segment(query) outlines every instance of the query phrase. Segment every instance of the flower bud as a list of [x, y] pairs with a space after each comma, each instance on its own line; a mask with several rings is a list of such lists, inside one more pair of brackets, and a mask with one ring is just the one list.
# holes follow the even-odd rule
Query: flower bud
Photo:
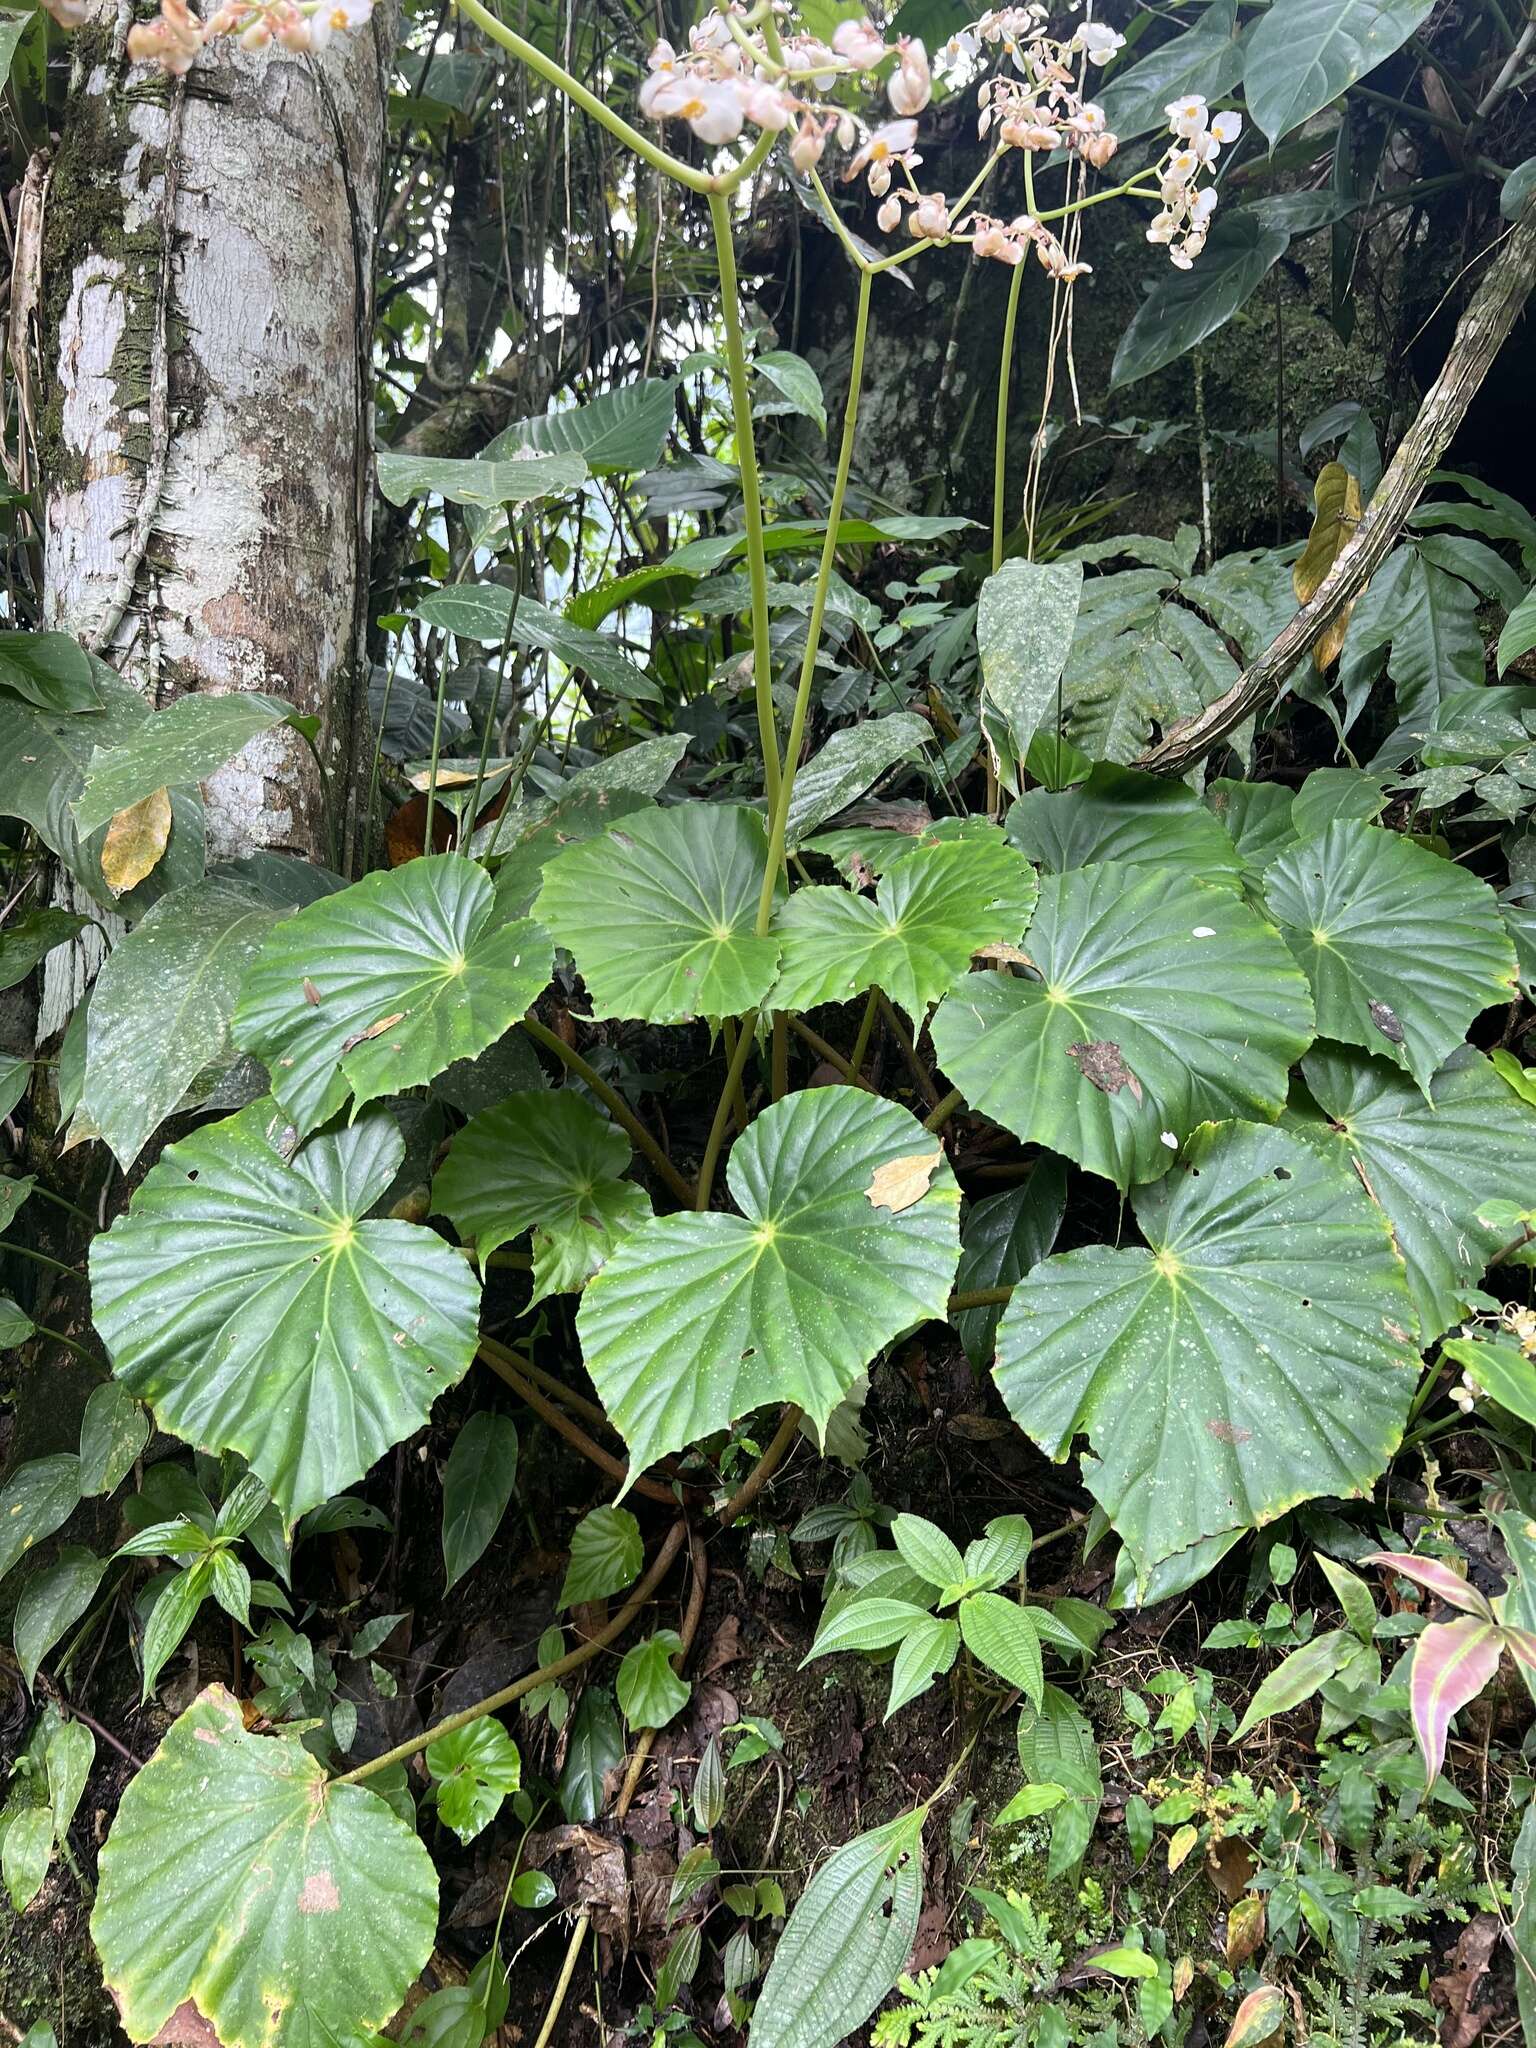
[[888, 96], [893, 112], [902, 117], [915, 116], [926, 108], [931, 97], [932, 81], [924, 43], [919, 38], [904, 39], [899, 46], [899, 63], [888, 84]]

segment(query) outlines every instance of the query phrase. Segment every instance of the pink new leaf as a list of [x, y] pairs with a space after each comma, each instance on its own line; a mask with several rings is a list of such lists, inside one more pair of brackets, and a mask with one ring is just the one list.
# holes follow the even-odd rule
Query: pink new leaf
[[1266, 1984], [1247, 1995], [1240, 2005], [1226, 2040], [1225, 2048], [1264, 2048], [1266, 2044], [1280, 2041], [1285, 2012], [1285, 1996], [1279, 1988]]
[[1442, 1765], [1450, 1723], [1456, 1712], [1477, 1696], [1495, 1676], [1503, 1646], [1497, 1624], [1469, 1617], [1427, 1627], [1416, 1641], [1410, 1677], [1410, 1695], [1413, 1724], [1426, 1767], [1427, 1787], [1433, 1785]]
[[1536, 1636], [1527, 1630], [1505, 1623], [1503, 1627], [1503, 1644], [1527, 1671], [1536, 1673]]
[[1487, 1621], [1494, 1619], [1488, 1600], [1445, 1563], [1407, 1553], [1381, 1552], [1367, 1555], [1361, 1562], [1378, 1565], [1413, 1581], [1453, 1606]]

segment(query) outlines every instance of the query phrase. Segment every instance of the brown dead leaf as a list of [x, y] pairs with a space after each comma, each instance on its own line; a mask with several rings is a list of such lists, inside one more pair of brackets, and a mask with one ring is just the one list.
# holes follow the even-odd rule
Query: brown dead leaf
[[117, 813], [109, 823], [101, 857], [102, 873], [114, 895], [122, 896], [151, 874], [166, 850], [172, 825], [172, 811], [168, 789], [161, 788], [136, 804]]
[[149, 2048], [220, 2048], [219, 2039], [214, 2029], [203, 2017], [191, 1999], [182, 2003], [152, 2038]]
[[1004, 942], [996, 942], [974, 950], [973, 958], [991, 966], [1020, 965], [1031, 968], [1037, 967], [1028, 954], [1015, 945]]
[[1213, 1884], [1229, 1907], [1239, 1901], [1251, 1883], [1257, 1869], [1257, 1862], [1248, 1844], [1241, 1837], [1232, 1836], [1213, 1841], [1207, 1853], [1207, 1870]]
[[1118, 1043], [1107, 1041], [1074, 1042], [1066, 1047], [1067, 1054], [1075, 1063], [1084, 1077], [1101, 1092], [1114, 1095], [1127, 1086], [1138, 1103], [1142, 1100], [1143, 1092], [1140, 1082], [1125, 1061]]
[[1443, 2048], [1472, 2048], [1495, 2013], [1495, 2001], [1479, 2006], [1473, 1997], [1489, 1966], [1500, 1932], [1500, 1922], [1494, 1914], [1480, 1912], [1465, 1926], [1458, 1940], [1449, 1970], [1434, 1979], [1430, 1989], [1431, 2002], [1445, 2011], [1446, 2017], [1441, 2029]]
[[404, 1020], [408, 1012], [396, 1012], [377, 1021], [363, 1030], [346, 1038], [342, 1043], [341, 1050], [343, 1054], [355, 1048], [358, 1044], [376, 1039]]
[[898, 1214], [912, 1207], [927, 1193], [934, 1174], [943, 1161], [943, 1147], [936, 1145], [933, 1151], [899, 1157], [877, 1167], [865, 1192], [872, 1206], [883, 1207]]
[[722, 1621], [712, 1638], [699, 1667], [699, 1677], [708, 1678], [742, 1657], [739, 1616], [731, 1614]]

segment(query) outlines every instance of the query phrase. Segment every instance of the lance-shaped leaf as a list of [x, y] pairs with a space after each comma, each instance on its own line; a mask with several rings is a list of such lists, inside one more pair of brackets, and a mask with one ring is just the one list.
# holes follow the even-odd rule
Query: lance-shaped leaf
[[281, 700], [237, 692], [224, 694], [198, 693], [182, 697], [164, 710], [149, 714], [127, 737], [93, 752], [74, 811], [78, 831], [85, 836], [168, 785], [192, 785], [210, 776], [250, 740], [293, 716], [292, 707]]
[[1022, 855], [996, 840], [938, 840], [920, 845], [882, 876], [873, 900], [836, 886], [798, 889], [780, 915], [774, 928], [783, 945], [779, 976], [772, 993], [773, 1006], [796, 1011], [852, 997], [875, 985], [919, 1025], [927, 1008], [968, 972], [973, 954], [992, 944], [1016, 945], [1023, 936], [1037, 890], [1032, 870]]
[[1442, 1561], [1409, 1553], [1391, 1552], [1367, 1553], [1360, 1561], [1367, 1564], [1375, 1564], [1424, 1588], [1449, 1605], [1490, 1623], [1495, 1618], [1488, 1600], [1450, 1565]]
[[1145, 1578], [1161, 1560], [1236, 1528], [1259, 1526], [1314, 1495], [1352, 1496], [1366, 1491], [1398, 1442], [1419, 1371], [1411, 1297], [1385, 1220], [1351, 1174], [1286, 1132], [1239, 1123], [1200, 1130], [1172, 1176], [1138, 1193], [1133, 1206], [1150, 1250], [1090, 1248], [1045, 1259], [1017, 1287], [999, 1328], [996, 1379], [1013, 1416], [1050, 1455], [1062, 1459], [1081, 1433], [1097, 1456], [1084, 1476]]
[[1272, 1118], [1284, 1102], [1290, 1065], [1311, 1042], [1312, 1015], [1306, 988], [1275, 932], [1230, 890], [1166, 869], [1106, 863], [1043, 879], [1027, 952], [1041, 980], [976, 973], [944, 999], [932, 1023], [933, 1044], [945, 1074], [972, 1105], [1028, 1142], [1040, 1143], [1125, 1186], [1166, 1173], [1178, 1145], [1205, 1119], [1250, 1114]]
[[150, 1405], [162, 1427], [186, 1441], [217, 1451], [238, 1449], [291, 1521], [362, 1477], [383, 1452], [425, 1423], [435, 1398], [466, 1372], [477, 1342], [478, 1287], [464, 1260], [432, 1232], [411, 1223], [368, 1218], [403, 1159], [404, 1141], [390, 1116], [375, 1112], [339, 1133], [318, 1137], [288, 1164], [272, 1147], [283, 1123], [268, 1099], [169, 1148], [137, 1191], [127, 1213], [91, 1246], [94, 1319], [122, 1382]]
[[433, 1211], [447, 1216], [464, 1239], [474, 1242], [481, 1264], [496, 1248], [528, 1230], [533, 1230], [534, 1302], [551, 1293], [580, 1289], [621, 1239], [651, 1216], [651, 1202], [642, 1187], [622, 1178], [632, 1160], [631, 1142], [589, 1101], [569, 1088], [514, 1094], [498, 1106], [472, 1118], [456, 1136], [433, 1184]]
[[1332, 1679], [1356, 1646], [1356, 1638], [1346, 1630], [1324, 1632], [1288, 1655], [1257, 1687], [1232, 1739], [1237, 1742], [1261, 1721], [1294, 1710]]
[[296, 1737], [258, 1737], [245, 1732], [239, 1703], [219, 1685], [200, 1694], [124, 1792], [101, 1862], [91, 1932], [129, 2039], [149, 2042], [189, 2000], [225, 2048], [308, 2048], [351, 2040], [391, 2019], [431, 1953], [437, 1918], [437, 1877], [426, 1848], [384, 1801], [360, 1785], [328, 1784], [324, 1769]]
[[798, 1901], [776, 1949], [752, 2022], [753, 2048], [835, 2048], [856, 2032], [894, 1985], [915, 1940], [923, 1896], [921, 1838], [925, 1808], [845, 1843], [820, 1867]]
[[1536, 1362], [1515, 1345], [1481, 1337], [1469, 1339], [1448, 1339], [1443, 1346], [1444, 1355], [1463, 1368], [1464, 1375], [1501, 1407], [1532, 1427], [1536, 1427]]
[[40, 632], [0, 630], [0, 690], [5, 690], [46, 711], [65, 714], [100, 709], [103, 700], [94, 680], [92, 659], [67, 632]]
[[[956, 1293], [981, 1292], [1014, 1284], [1052, 1250], [1066, 1209], [1066, 1163], [1048, 1153], [1037, 1159], [1027, 1181], [980, 1201], [968, 1209], [963, 1226], [961, 1259], [956, 1276]], [[956, 1312], [951, 1319], [972, 1365], [979, 1371], [991, 1361], [1001, 1302]]]
[[1384, 1208], [1402, 1253], [1420, 1321], [1420, 1343], [1426, 1347], [1458, 1318], [1468, 1293], [1480, 1283], [1486, 1263], [1510, 1238], [1508, 1229], [1479, 1220], [1480, 1206], [1503, 1195], [1536, 1207], [1536, 1111], [1519, 1100], [1483, 1056], [1464, 1046], [1431, 1079], [1428, 1098], [1406, 1077], [1358, 1050], [1321, 1046], [1305, 1059], [1302, 1070], [1308, 1090], [1328, 1122], [1298, 1116], [1291, 1121], [1298, 1134], [1354, 1165], [1366, 1189]]
[[1049, 872], [1058, 873], [1105, 861], [1178, 869], [1212, 882], [1230, 876], [1235, 887], [1241, 864], [1239, 852], [1221, 823], [1184, 784], [1108, 763], [1097, 763], [1085, 783], [1062, 791], [1031, 790], [1010, 808], [1005, 828], [1010, 841]]
[[938, 1143], [903, 1108], [847, 1087], [833, 1086], [796, 1094], [764, 1111], [733, 1148], [726, 1177], [741, 1214], [684, 1214], [650, 1221], [622, 1242], [584, 1292], [578, 1323], [587, 1368], [608, 1411], [629, 1445], [635, 1471], [769, 1402], [798, 1403], [819, 1431], [875, 1354], [913, 1323], [943, 1314], [958, 1257], [958, 1189]]
[[977, 635], [984, 694], [1004, 720], [1015, 756], [1022, 762], [1035, 735], [1056, 703], [1058, 688], [1072, 643], [1082, 594], [1083, 566], [1079, 560], [1060, 560], [1046, 565], [1014, 558], [995, 571], [983, 584], [978, 608]]
[[1457, 1712], [1480, 1694], [1494, 1678], [1503, 1650], [1501, 1631], [1495, 1622], [1468, 1614], [1448, 1623], [1431, 1623], [1415, 1641], [1409, 1681], [1411, 1715], [1429, 1786], [1433, 1785], [1443, 1764], [1450, 1724]]
[[435, 458], [381, 451], [377, 461], [380, 491], [390, 504], [401, 505], [416, 497], [435, 494], [450, 502], [468, 506], [493, 508], [529, 504], [579, 488], [589, 478], [588, 462], [577, 452], [553, 452], [491, 460]]
[[1119, 343], [1112, 366], [1111, 388], [1122, 386], [1162, 368], [1219, 330], [1251, 297], [1290, 244], [1287, 230], [1266, 225], [1253, 209], [1236, 209], [1219, 217], [1198, 265], [1189, 271], [1169, 270], [1160, 275], [1132, 318]]
[[1319, 1035], [1362, 1047], [1407, 1069], [1427, 1094], [1431, 1077], [1464, 1040], [1469, 1026], [1483, 1008], [1510, 1000], [1516, 992], [1516, 958], [1492, 890], [1462, 867], [1392, 832], [1355, 820], [1343, 820], [1280, 856], [1264, 874], [1264, 900], [1313, 987]]
[[1251, 116], [1273, 145], [1324, 108], [1401, 47], [1430, 14], [1434, 0], [1275, 0], [1247, 37], [1243, 75], [1245, 96]]
[[925, 720], [911, 713], [895, 713], [837, 730], [796, 775], [786, 826], [786, 843], [792, 850], [822, 823], [866, 792], [894, 763], [910, 757], [934, 738]]
[[640, 1018], [655, 1024], [736, 1015], [757, 1007], [772, 982], [779, 955], [778, 939], [755, 937], [755, 923], [767, 857], [767, 837], [761, 816], [740, 806], [694, 803], [624, 819], [599, 838], [570, 847], [547, 864], [535, 913], [559, 943], [571, 951], [587, 985], [596, 1017]]
[[335, 878], [300, 860], [267, 854], [217, 867], [200, 882], [165, 897], [112, 949], [94, 984], [86, 1025], [86, 1067], [80, 1106], [124, 1166], [131, 1164], [157, 1126], [175, 1109], [198, 1074], [220, 1061], [234, 1059], [228, 1031], [244, 973], [266, 935], [278, 921], [338, 886]]
[[520, 1019], [547, 982], [551, 950], [545, 933], [529, 920], [499, 923], [491, 881], [477, 865], [457, 855], [435, 855], [368, 876], [344, 891], [310, 905], [272, 930], [247, 973], [232, 1027], [236, 1043], [267, 1065], [275, 1098], [303, 1134], [336, 1113], [351, 1096], [356, 1105], [427, 1082], [455, 1061], [477, 1055]]

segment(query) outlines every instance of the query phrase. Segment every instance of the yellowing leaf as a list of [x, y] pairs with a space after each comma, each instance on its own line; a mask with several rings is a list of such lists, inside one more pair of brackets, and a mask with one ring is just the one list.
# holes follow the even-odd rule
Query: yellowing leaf
[[1168, 1842], [1168, 1866], [1170, 1873], [1177, 1871], [1197, 1844], [1199, 1838], [1196, 1826], [1187, 1824], [1177, 1829]]
[[[1359, 482], [1340, 462], [1328, 463], [1318, 475], [1314, 492], [1315, 517], [1306, 549], [1293, 568], [1293, 585], [1298, 601], [1304, 605], [1312, 599], [1357, 530], [1363, 512]], [[1315, 666], [1321, 674], [1337, 659], [1342, 647], [1354, 603], [1350, 603], [1321, 636], [1314, 649]]]
[[152, 872], [166, 850], [172, 825], [172, 810], [168, 789], [163, 787], [113, 816], [108, 827], [101, 857], [102, 874], [115, 895], [126, 894]]
[[911, 1207], [927, 1193], [933, 1176], [943, 1159], [942, 1147], [937, 1147], [931, 1152], [901, 1156], [877, 1166], [866, 1191], [867, 1197], [872, 1205], [900, 1213]]
[[1233, 1905], [1228, 1916], [1225, 1951], [1228, 1964], [1235, 1969], [1248, 1960], [1257, 1950], [1264, 1938], [1266, 1919], [1265, 1901], [1261, 1895], [1247, 1894]]

